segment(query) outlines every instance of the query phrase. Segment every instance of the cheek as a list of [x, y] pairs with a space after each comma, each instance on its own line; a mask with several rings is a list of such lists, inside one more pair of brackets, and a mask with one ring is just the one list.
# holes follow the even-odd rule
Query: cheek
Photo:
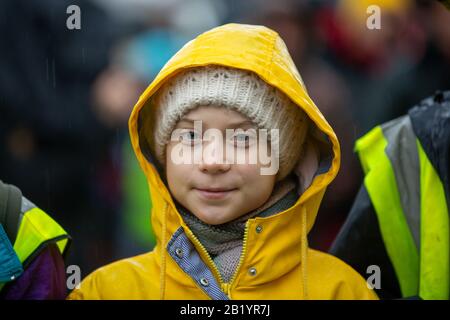
[[236, 206], [240, 207], [243, 212], [249, 212], [263, 205], [269, 198], [272, 193], [274, 187], [275, 181], [275, 177], [273, 176], [261, 175], [258, 167], [257, 171], [253, 169], [245, 171], [243, 178], [244, 182], [239, 194], [239, 197], [235, 203]]
[[169, 145], [166, 149], [166, 161], [165, 172], [170, 191], [178, 198], [184, 194], [185, 194], [189, 186], [189, 178], [193, 171], [193, 166], [188, 164], [176, 164], [171, 160], [170, 155], [171, 149]]
[[235, 174], [235, 175], [240, 177], [241, 182], [244, 187], [246, 184], [250, 184], [259, 179], [260, 173], [260, 166], [257, 164], [233, 164], [231, 169]]
[[274, 184], [276, 179], [275, 175], [261, 175], [261, 165], [237, 165], [235, 168], [239, 175], [242, 179], [243, 185], [243, 189], [247, 195], [254, 194], [264, 196], [268, 193], [270, 194], [273, 189]]

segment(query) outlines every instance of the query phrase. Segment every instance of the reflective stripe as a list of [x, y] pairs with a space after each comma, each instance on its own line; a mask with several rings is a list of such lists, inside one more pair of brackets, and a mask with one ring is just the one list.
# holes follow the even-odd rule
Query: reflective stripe
[[[29, 210], [20, 214], [20, 224], [14, 244], [13, 248], [21, 264], [26, 268], [27, 264], [34, 259], [35, 255], [39, 253], [41, 248], [50, 242], [56, 244], [60, 252], [64, 255], [68, 245], [70, 237], [62, 227], [43, 211], [22, 197], [22, 211]], [[0, 292], [4, 287], [4, 283], [0, 283]]]
[[397, 186], [395, 175], [390, 161], [385, 151], [388, 144], [383, 134], [382, 128], [379, 125], [357, 141], [355, 148], [359, 155], [365, 174], [364, 182], [376, 212], [383, 240], [397, 276], [401, 290], [403, 296], [413, 296], [417, 294], [419, 283], [419, 260], [418, 251], [404, 214]]
[[434, 168], [430, 162], [419, 141], [417, 139], [417, 145], [420, 162], [421, 208], [421, 237], [420, 260], [420, 282], [419, 295], [424, 299], [449, 299], [449, 219], [444, 188], [440, 179]]
[[21, 211], [23, 213], [24, 213], [36, 207], [38, 207], [28, 199], [27, 198], [22, 196]]
[[[357, 141], [355, 148], [359, 155], [366, 176], [364, 181], [377, 215], [383, 240], [397, 276], [403, 296], [411, 296], [418, 295], [424, 299], [450, 299], [449, 278], [450, 271], [449, 224], [448, 208], [444, 188], [439, 176], [429, 160], [419, 141], [415, 139], [414, 143], [419, 161], [420, 212], [416, 212], [414, 203], [405, 203], [406, 198], [415, 201], [414, 196], [416, 188], [405, 188], [406, 184], [412, 184], [411, 177], [404, 177], [412, 168], [406, 166], [413, 165], [414, 160], [409, 164], [407, 159], [411, 158], [411, 148], [404, 148], [400, 143], [411, 145], [411, 139], [406, 140], [400, 136], [410, 137], [410, 133], [401, 131], [409, 128], [403, 117], [376, 128]], [[415, 243], [420, 243], [420, 257], [417, 251], [410, 228], [414, 229], [417, 225], [420, 220], [420, 239]], [[407, 193], [413, 193], [407, 195], [399, 194], [398, 188]]]
[[69, 237], [65, 230], [43, 211], [39, 207], [35, 207], [24, 213], [14, 245], [14, 249], [19, 259], [23, 264], [45, 243], [52, 240], [56, 241], [58, 247], [61, 253], [63, 254], [67, 246]]
[[390, 161], [395, 177], [397, 185], [397, 190], [402, 190], [399, 193], [403, 212], [415, 242], [416, 248], [420, 248], [420, 169], [419, 158], [416, 143], [416, 137], [409, 116], [403, 116], [403, 117], [390, 121], [382, 125], [383, 134], [388, 143], [387, 147], [385, 151]]

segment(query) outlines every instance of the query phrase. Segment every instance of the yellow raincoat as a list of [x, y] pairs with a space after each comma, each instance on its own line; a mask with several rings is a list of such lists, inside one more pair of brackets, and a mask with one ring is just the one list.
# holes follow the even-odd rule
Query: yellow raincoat
[[[334, 257], [307, 247], [306, 235], [312, 227], [326, 188], [337, 174], [340, 162], [339, 143], [332, 129], [310, 98], [284, 43], [277, 33], [263, 26], [228, 24], [205, 32], [186, 44], [165, 66], [141, 96], [129, 118], [129, 127], [132, 144], [140, 164], [148, 180], [152, 204], [151, 220], [157, 240], [156, 248], [149, 253], [119, 261], [96, 270], [81, 282], [81, 288], [73, 291], [68, 299], [377, 299], [375, 293], [367, 287], [365, 280], [348, 265]], [[303, 192], [295, 204], [287, 210], [268, 217], [255, 217], [247, 221], [241, 258], [235, 274], [229, 283], [223, 283], [219, 272], [210, 256], [183, 221], [152, 157], [146, 141], [142, 137], [143, 118], [155, 112], [149, 99], [166, 80], [185, 68], [209, 65], [210, 63], [253, 71], [269, 84], [279, 89], [308, 114], [314, 124], [308, 138], [307, 151], [303, 161], [295, 170]], [[183, 260], [180, 247], [173, 254], [176, 244], [181, 247], [190, 260]]]

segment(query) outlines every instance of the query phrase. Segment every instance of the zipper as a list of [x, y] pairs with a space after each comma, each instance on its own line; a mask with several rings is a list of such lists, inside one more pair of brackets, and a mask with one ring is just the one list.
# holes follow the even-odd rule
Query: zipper
[[223, 283], [221, 286], [222, 291], [225, 292], [225, 293], [230, 299], [230, 284], [228, 283]]
[[249, 225], [249, 221], [247, 220], [245, 227], [244, 234], [243, 244], [239, 262], [233, 275], [226, 289], [228, 290], [226, 291], [225, 291], [230, 298], [231, 299], [230, 295], [231, 293], [231, 286], [235, 280], [243, 262], [246, 250], [247, 241]]
[[223, 292], [225, 292], [227, 296], [231, 299], [231, 287], [242, 265], [246, 248], [248, 233], [248, 222], [247, 220], [244, 232], [243, 244], [239, 262], [233, 275], [233, 276], [229, 282], [224, 282], [219, 270], [208, 252], [198, 239], [191, 230], [187, 227], [187, 231], [194, 241], [200, 248], [207, 258], [207, 259], [212, 266], [219, 280], [219, 283]]
[[200, 247], [202, 252], [204, 253], [211, 265], [212, 265], [215, 272], [218, 277], [221, 287], [223, 286], [224, 282], [219, 270], [218, 269], [210, 255], [205, 248], [193, 233], [188, 227], [188, 232], [192, 237], [195, 243]]

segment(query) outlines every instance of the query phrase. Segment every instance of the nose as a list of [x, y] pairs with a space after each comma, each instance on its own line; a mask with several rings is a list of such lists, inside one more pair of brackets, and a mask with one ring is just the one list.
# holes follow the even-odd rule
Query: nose
[[218, 144], [214, 146], [210, 145], [208, 146], [209, 150], [205, 150], [204, 154], [202, 155], [201, 160], [198, 167], [202, 172], [211, 174], [222, 173], [229, 171], [231, 167], [231, 163], [227, 163], [227, 161], [223, 155], [223, 151], [221, 153]]
[[213, 174], [220, 173], [224, 173], [230, 170], [231, 165], [230, 164], [214, 162], [207, 162], [203, 161], [199, 164], [199, 168], [202, 172], [207, 173]]

